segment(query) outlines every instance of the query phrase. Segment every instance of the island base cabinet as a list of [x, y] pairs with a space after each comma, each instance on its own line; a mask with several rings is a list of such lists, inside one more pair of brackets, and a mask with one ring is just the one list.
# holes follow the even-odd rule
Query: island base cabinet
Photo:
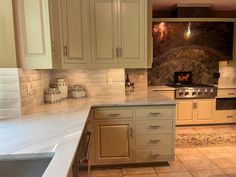
[[95, 136], [91, 153], [93, 166], [106, 165], [128, 164], [158, 162], [164, 162], [174, 160], [175, 156], [175, 116], [175, 104], [171, 105], [154, 105], [150, 106], [146, 105], [142, 106], [121, 106], [99, 107], [93, 109], [93, 124]]
[[131, 149], [130, 150], [131, 144], [131, 132], [132, 122], [130, 121], [112, 120], [114, 121], [108, 120], [110, 121], [96, 121], [95, 126], [95, 146], [96, 150], [95, 152], [96, 160], [95, 158], [96, 163], [106, 164], [113, 163], [128, 162], [132, 160]]

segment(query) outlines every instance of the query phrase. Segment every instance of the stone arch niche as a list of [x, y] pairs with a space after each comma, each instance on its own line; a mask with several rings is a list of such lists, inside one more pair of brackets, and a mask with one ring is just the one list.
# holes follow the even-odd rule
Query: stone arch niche
[[219, 59], [222, 58], [222, 54], [218, 51], [214, 49], [208, 47], [197, 45], [189, 45], [187, 46], [183, 46], [171, 49], [159, 56], [154, 54], [154, 60], [152, 69], [149, 70], [148, 75], [149, 81], [149, 85], [159, 85], [157, 86], [173, 84], [174, 80], [174, 72], [179, 71], [191, 71], [193, 74], [193, 83], [204, 84], [217, 84], [218, 79], [213, 78], [213, 74], [219, 72]]

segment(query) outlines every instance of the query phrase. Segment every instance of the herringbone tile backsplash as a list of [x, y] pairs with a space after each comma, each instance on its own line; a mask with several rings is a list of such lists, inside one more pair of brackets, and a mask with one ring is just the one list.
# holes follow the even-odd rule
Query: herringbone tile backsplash
[[154, 57], [154, 61], [153, 66], [149, 71], [148, 76], [149, 85], [162, 85], [173, 84], [174, 80], [174, 72], [179, 71], [189, 71], [193, 72], [193, 83], [204, 84], [217, 84], [218, 80], [213, 78], [213, 73], [219, 72], [219, 62], [218, 57], [201, 49], [191, 48], [176, 50], [172, 52], [167, 53], [166, 55], [158, 56], [158, 55]]

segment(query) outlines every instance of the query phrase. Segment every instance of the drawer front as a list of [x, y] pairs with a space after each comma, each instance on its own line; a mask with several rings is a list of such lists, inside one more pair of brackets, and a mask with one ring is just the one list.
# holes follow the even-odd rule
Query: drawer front
[[227, 89], [223, 90], [218, 90], [218, 92], [217, 97], [222, 98], [229, 98], [236, 97], [236, 89]]
[[170, 157], [172, 154], [172, 148], [170, 147], [167, 147], [163, 148], [148, 149], [142, 150], [137, 150], [135, 151], [135, 155], [136, 161], [158, 161], [158, 160], [163, 158]]
[[173, 143], [173, 138], [172, 134], [158, 134], [156, 135], [137, 135], [135, 138], [135, 145], [140, 147], [153, 146], [157, 146], [172, 145]]
[[216, 111], [215, 114], [215, 118], [218, 119], [227, 120], [225, 121], [229, 120], [228, 121], [236, 120], [236, 110], [226, 110], [224, 111]]
[[137, 133], [151, 133], [168, 132], [172, 132], [173, 130], [173, 124], [172, 120], [136, 120], [135, 125], [136, 134]]
[[123, 108], [125, 109], [120, 108], [122, 109], [116, 108], [118, 109], [114, 108], [110, 108], [112, 109], [95, 109], [94, 111], [94, 115], [95, 119], [113, 118], [131, 118], [133, 117], [133, 113], [132, 109], [127, 109]]
[[155, 107], [152, 107], [148, 108], [142, 107], [144, 108], [137, 108], [135, 114], [136, 117], [147, 118], [152, 118], [169, 117], [173, 117], [173, 107], [167, 106], [159, 106]]

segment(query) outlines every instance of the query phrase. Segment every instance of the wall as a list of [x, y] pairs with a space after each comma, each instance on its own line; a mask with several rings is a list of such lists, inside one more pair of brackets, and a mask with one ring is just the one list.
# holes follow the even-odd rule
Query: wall
[[220, 62], [220, 72], [221, 76], [219, 80], [219, 86], [217, 87], [222, 88], [236, 88], [236, 67], [234, 66], [230, 66], [226, 64], [228, 63], [224, 62]]
[[25, 115], [31, 110], [36, 107], [40, 105], [44, 104], [44, 90], [49, 87], [50, 83], [51, 71], [49, 70], [27, 70], [19, 69], [20, 87], [21, 94], [22, 114]]
[[124, 96], [125, 91], [123, 90], [125, 89], [124, 84], [124, 69], [106, 69], [108, 70], [102, 69], [104, 70], [53, 70], [52, 73], [52, 81], [55, 82], [57, 78], [66, 78], [67, 81], [70, 86], [77, 85], [82, 85], [86, 90], [86, 92], [87, 96], [92, 97], [103, 97], [120, 96]]
[[20, 117], [21, 113], [20, 98], [19, 79], [18, 69], [17, 68], [7, 69], [1, 68], [0, 71], [0, 119], [9, 118], [16, 118]]

